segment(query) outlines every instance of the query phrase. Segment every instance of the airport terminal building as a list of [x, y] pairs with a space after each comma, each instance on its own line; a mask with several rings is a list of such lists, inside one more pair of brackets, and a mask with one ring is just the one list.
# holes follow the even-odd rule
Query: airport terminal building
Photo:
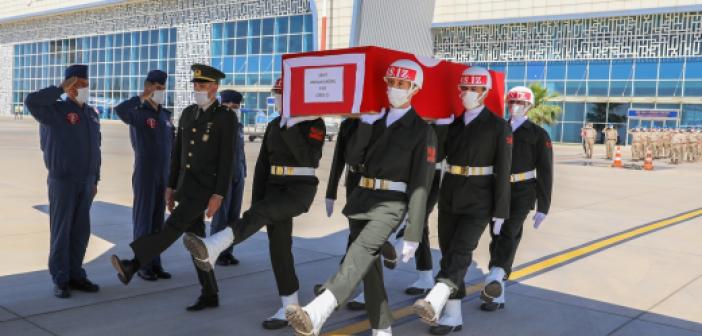
[[[55, 0], [31, 1], [7, 0], [0, 16], [0, 114], [24, 113], [23, 101], [27, 93], [60, 82], [67, 63], [84, 63], [90, 66], [91, 92], [90, 103], [98, 108], [102, 118], [116, 118], [111, 107], [140, 91], [145, 74], [156, 67], [169, 73], [166, 105], [178, 112], [192, 102], [189, 65], [195, 62], [212, 64], [227, 73], [223, 86], [245, 92], [245, 109], [252, 111], [271, 110], [269, 88], [280, 74], [282, 53], [352, 47], [358, 42], [358, 16], [364, 5], [362, 0], [164, 0], [160, 1], [78, 0]], [[702, 1], [576, 0], [509, 0], [479, 1], [435, 0], [432, 30], [434, 55], [438, 57], [471, 64], [477, 64], [505, 72], [507, 87], [537, 82], [560, 95], [549, 102], [561, 106], [564, 112], [550, 131], [555, 141], [580, 142], [580, 128], [588, 121], [600, 127], [608, 123], [616, 124], [623, 136], [627, 126], [702, 126]], [[675, 120], [653, 121], [629, 120], [629, 109], [676, 111]]]

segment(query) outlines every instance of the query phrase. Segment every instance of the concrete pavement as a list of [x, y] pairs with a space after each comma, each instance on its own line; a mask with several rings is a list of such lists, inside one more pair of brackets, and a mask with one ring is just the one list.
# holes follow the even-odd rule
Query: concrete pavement
[[[271, 269], [265, 232], [235, 248], [240, 266], [216, 269], [221, 291], [221, 308], [193, 314], [183, 310], [198, 296], [199, 288], [188, 255], [179, 242], [164, 253], [164, 266], [174, 274], [174, 279], [149, 283], [137, 278], [127, 287], [118, 282], [108, 260], [111, 253], [131, 257], [131, 184], [132, 154], [127, 127], [115, 122], [103, 122], [103, 176], [92, 212], [92, 235], [85, 266], [91, 279], [103, 287], [99, 294], [75, 293], [71, 300], [54, 299], [46, 264], [48, 245], [48, 216], [46, 212], [46, 173], [39, 150], [37, 125], [33, 120], [15, 121], [2, 119], [0, 123], [0, 214], [0, 335], [118, 335], [130, 330], [129, 335], [291, 335], [290, 329], [267, 333], [259, 324], [280, 306]], [[476, 310], [480, 300], [472, 294], [463, 303], [464, 335], [702, 335], [702, 250], [698, 247], [702, 231], [702, 218], [695, 218], [604, 249], [513, 283], [507, 288], [508, 308], [492, 315]], [[586, 163], [580, 145], [556, 145], [556, 177], [552, 212], [538, 231], [528, 226], [515, 265], [526, 264], [638, 226], [702, 207], [698, 195], [702, 172], [702, 162], [673, 167], [657, 161], [654, 172], [605, 168], [604, 147], [597, 147], [593, 166]], [[344, 202], [341, 188], [334, 216], [328, 220], [324, 214], [324, 192], [334, 143], [328, 143], [320, 170], [320, 190], [311, 211], [294, 222], [294, 249], [303, 303], [311, 298], [313, 285], [334, 274], [346, 244], [346, 220], [338, 213]], [[392, 307], [400, 311], [416, 299], [403, 294], [404, 287], [414, 280], [412, 262], [384, 274]], [[487, 265], [489, 235], [484, 235], [466, 281], [479, 284]], [[336, 333], [364, 319], [364, 314], [341, 309], [328, 322], [324, 331]], [[396, 335], [425, 335], [428, 328], [412, 316], [400, 318], [393, 327]], [[260, 143], [247, 143], [246, 151], [251, 173]], [[243, 208], [248, 208], [252, 175], [248, 177]], [[436, 213], [430, 222], [434, 249], [436, 245]], [[627, 148], [623, 154], [625, 163], [629, 157]], [[435, 250], [435, 266], [441, 255]]]

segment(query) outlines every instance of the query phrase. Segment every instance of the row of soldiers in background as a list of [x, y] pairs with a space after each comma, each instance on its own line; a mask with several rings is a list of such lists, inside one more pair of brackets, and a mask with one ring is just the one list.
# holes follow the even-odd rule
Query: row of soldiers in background
[[[585, 155], [588, 159], [592, 158], [594, 147], [596, 140], [597, 132], [592, 123], [587, 123], [585, 127], [581, 129], [581, 136]], [[606, 153], [607, 159], [612, 159], [614, 154], [614, 150], [618, 140], [618, 133], [612, 124], [609, 124], [601, 131], [604, 136], [604, 142], [606, 146]]]
[[653, 128], [634, 128], [629, 131], [632, 137], [632, 160], [636, 161], [645, 159], [646, 153], [651, 152], [654, 159], [662, 159], [669, 158], [671, 163], [678, 164], [681, 162], [695, 162], [699, 160], [702, 155], [702, 129], [696, 128], [677, 128], [673, 129]]

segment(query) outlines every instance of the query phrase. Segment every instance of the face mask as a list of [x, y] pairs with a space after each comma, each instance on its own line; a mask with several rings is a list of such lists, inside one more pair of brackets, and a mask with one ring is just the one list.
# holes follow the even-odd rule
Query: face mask
[[279, 114], [282, 110], [282, 102], [283, 104], [282, 94], [275, 94], [275, 109]]
[[196, 104], [200, 106], [200, 107], [204, 107], [206, 105], [210, 102], [210, 99], [207, 91], [195, 91], [195, 98]]
[[526, 106], [522, 105], [512, 104], [510, 106], [510, 114], [513, 119], [519, 118], [523, 117], [526, 113]]
[[407, 103], [409, 99], [409, 95], [410, 91], [409, 90], [394, 88], [390, 87], [387, 92], [389, 102], [392, 106], [397, 108]]
[[467, 91], [463, 92], [461, 97], [463, 106], [468, 110], [470, 110], [474, 109], [478, 107], [482, 104], [481, 99], [484, 96], [474, 91]]
[[90, 88], [87, 87], [83, 88], [77, 89], [77, 95], [75, 98], [75, 99], [78, 103], [83, 104], [87, 102], [89, 95], [89, 89]]
[[151, 100], [158, 105], [164, 104], [163, 103], [165, 99], [165, 90], [157, 90], [153, 92], [151, 99]]

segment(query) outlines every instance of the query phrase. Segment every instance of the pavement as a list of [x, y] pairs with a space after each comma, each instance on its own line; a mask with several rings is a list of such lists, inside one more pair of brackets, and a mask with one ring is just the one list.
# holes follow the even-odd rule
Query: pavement
[[[643, 163], [630, 163], [628, 149], [623, 149], [624, 164], [632, 169], [609, 168], [602, 146], [597, 146], [594, 160], [583, 159], [580, 145], [554, 145], [556, 162], [554, 195], [551, 213], [538, 231], [527, 220], [523, 241], [515, 262], [516, 270], [507, 289], [507, 309], [494, 313], [480, 312], [477, 293], [487, 268], [489, 236], [484, 234], [465, 282], [470, 284], [468, 297], [463, 301], [463, 330], [459, 335], [702, 335], [702, 251], [698, 242], [702, 234], [702, 205], [699, 200], [699, 183], [702, 179], [702, 162], [672, 166], [656, 159], [654, 172], [635, 169]], [[103, 152], [102, 180], [91, 212], [92, 233], [85, 264], [90, 279], [102, 286], [99, 294], [74, 293], [72, 299], [54, 299], [47, 264], [49, 240], [46, 173], [39, 148], [37, 124], [31, 118], [20, 121], [0, 119], [0, 271], [0, 335], [291, 335], [293, 330], [265, 331], [259, 323], [276, 311], [280, 304], [269, 260], [267, 239], [264, 231], [234, 249], [241, 265], [216, 268], [220, 289], [220, 308], [191, 314], [183, 308], [193, 302], [200, 292], [189, 256], [179, 241], [163, 254], [164, 265], [175, 277], [153, 283], [136, 278], [126, 287], [119, 282], [108, 260], [111, 253], [131, 258], [131, 176], [133, 157], [127, 127], [117, 122], [102, 122]], [[338, 213], [345, 201], [342, 189], [332, 219], [324, 214], [324, 192], [334, 143], [327, 143], [318, 176], [321, 181], [318, 195], [310, 212], [294, 220], [294, 255], [301, 286], [301, 302], [309, 302], [314, 284], [323, 282], [335, 272], [346, 245], [346, 220]], [[417, 298], [404, 295], [403, 290], [414, 278], [412, 261], [384, 274], [390, 302], [397, 315], [394, 335], [428, 335], [428, 327], [415, 318], [407, 308]], [[370, 335], [363, 312], [352, 312], [342, 308], [333, 314], [323, 330], [328, 335]], [[429, 220], [435, 266], [440, 257], [436, 240], [436, 211]], [[246, 142], [246, 154], [252, 172], [261, 142]], [[250, 204], [251, 175], [247, 177], [244, 208]]]

